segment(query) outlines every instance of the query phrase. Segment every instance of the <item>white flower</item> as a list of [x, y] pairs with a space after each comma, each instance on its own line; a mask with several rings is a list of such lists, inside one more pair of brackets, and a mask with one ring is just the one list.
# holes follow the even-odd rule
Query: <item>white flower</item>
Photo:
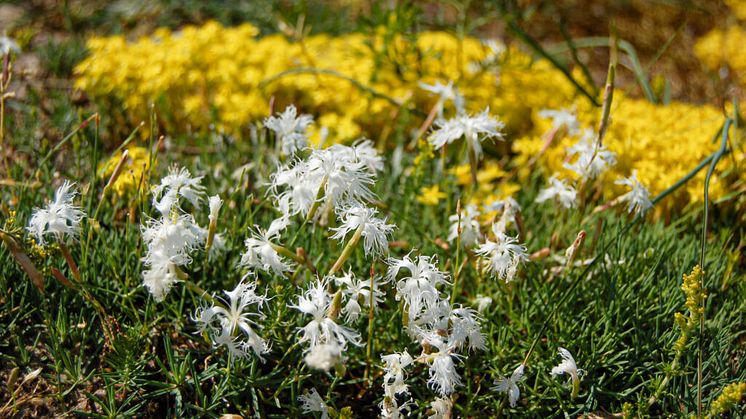
[[208, 201], [209, 205], [209, 211], [208, 219], [211, 224], [217, 222], [217, 218], [221, 207], [222, 207], [223, 202], [219, 195], [215, 195], [210, 197]]
[[370, 139], [361, 138], [355, 142], [352, 146], [347, 146], [340, 144], [336, 144], [331, 146], [327, 149], [339, 154], [346, 160], [350, 162], [358, 162], [363, 164], [370, 172], [374, 174], [383, 170], [384, 166], [384, 159], [379, 154], [373, 145], [373, 143]]
[[575, 361], [573, 357], [569, 351], [565, 348], [559, 347], [558, 351], [563, 360], [562, 360], [560, 364], [552, 368], [551, 375], [554, 376], [568, 374], [573, 382], [579, 381], [579, 376], [582, 375], [583, 371], [578, 369]]
[[74, 238], [78, 236], [80, 229], [80, 222], [86, 215], [78, 206], [73, 205], [73, 200], [77, 192], [74, 190], [74, 184], [66, 180], [55, 192], [55, 199], [42, 209], [38, 208], [34, 208], [27, 230], [36, 237], [40, 244], [45, 244], [45, 235], [52, 234], [57, 241], [63, 241], [66, 236]]
[[432, 401], [430, 405], [432, 412], [428, 417], [430, 419], [450, 419], [452, 414], [452, 402], [450, 398], [444, 397], [440, 397]]
[[[216, 304], [198, 309], [194, 318], [199, 326], [199, 332], [208, 331], [215, 345], [226, 345], [231, 353], [240, 357], [247, 357], [250, 349], [263, 362], [262, 355], [269, 351], [268, 345], [256, 332], [257, 325], [256, 320], [265, 318], [263, 314], [259, 311], [266, 300], [266, 296], [256, 294], [256, 284], [246, 281], [246, 277], [231, 291], [224, 291], [227, 300], [217, 297], [215, 299]], [[249, 310], [250, 305], [256, 305], [256, 310]], [[243, 339], [237, 338], [238, 333]]]
[[451, 326], [451, 331], [448, 341], [448, 347], [457, 349], [461, 349], [465, 345], [468, 339], [469, 345], [469, 350], [486, 350], [486, 339], [481, 331], [479, 323], [479, 318], [474, 310], [469, 308], [460, 307], [452, 310], [449, 316], [449, 322]]
[[[272, 175], [269, 191], [274, 197], [283, 211], [288, 215], [300, 213], [306, 215], [317, 200], [331, 207], [336, 207], [341, 203], [352, 201], [363, 202], [372, 200], [375, 196], [370, 188], [374, 183], [375, 173], [383, 168], [383, 162], [368, 140], [362, 140], [351, 147], [340, 145], [335, 145], [326, 149], [314, 149], [306, 160], [300, 160], [280, 169]], [[318, 197], [319, 191], [323, 195]]]
[[511, 197], [508, 197], [502, 200], [498, 200], [494, 201], [485, 208], [488, 211], [501, 211], [501, 215], [497, 223], [496, 222], [498, 231], [506, 232], [508, 225], [513, 224], [517, 224], [516, 218], [521, 210], [521, 208], [517, 201]]
[[290, 266], [279, 254], [273, 245], [272, 239], [277, 237], [277, 227], [276, 223], [271, 230], [264, 231], [257, 227], [250, 237], [246, 238], [245, 243], [245, 250], [241, 257], [239, 264], [241, 266], [258, 269], [268, 272], [273, 272], [278, 275], [283, 275], [286, 271], [290, 270]]
[[[333, 279], [338, 286], [345, 286], [342, 289], [343, 296], [346, 302], [342, 310], [347, 322], [352, 323], [356, 322], [362, 312], [361, 302], [365, 306], [369, 307], [371, 300], [371, 280], [357, 279], [351, 271], [339, 277]], [[378, 277], [373, 277], [373, 303], [374, 307], [382, 301], [383, 292], [378, 287]]]
[[438, 100], [436, 104], [439, 119], [443, 117], [443, 110], [444, 104], [448, 101], [452, 101], [458, 114], [462, 114], [466, 111], [464, 107], [465, 103], [464, 97], [460, 93], [458, 89], [454, 86], [452, 81], [449, 81], [447, 85], [444, 85], [437, 80], [435, 84], [431, 85], [421, 82], [417, 85], [422, 89], [438, 96]]
[[538, 116], [545, 119], [552, 119], [552, 129], [557, 130], [564, 127], [567, 131], [567, 135], [572, 136], [577, 135], [580, 131], [580, 124], [574, 112], [566, 109], [555, 110], [545, 109], [538, 112]]
[[555, 176], [553, 176], [549, 179], [550, 187], [548, 188], [542, 189], [535, 200], [538, 204], [550, 199], [556, 199], [564, 208], [572, 208], [576, 206], [576, 199], [577, 193], [575, 189], [571, 186], [566, 185], [564, 181], [559, 179]]
[[202, 176], [192, 178], [190, 172], [185, 168], [179, 168], [173, 165], [169, 170], [169, 174], [161, 180], [160, 184], [153, 189], [153, 199], [154, 205], [162, 215], [168, 215], [179, 203], [179, 196], [188, 200], [194, 207], [198, 209], [204, 196], [204, 188], [201, 184]]
[[437, 258], [433, 256], [420, 256], [414, 261], [407, 255], [400, 259], [391, 258], [386, 262], [389, 266], [387, 280], [394, 282], [402, 269], [409, 271], [408, 275], [403, 276], [396, 284], [397, 293], [396, 297], [397, 301], [403, 299], [409, 314], [410, 322], [414, 321], [420, 314], [423, 308], [435, 305], [439, 299], [439, 292], [436, 287], [442, 284], [447, 284], [448, 275], [437, 268]]
[[592, 179], [597, 177], [616, 163], [616, 154], [610, 151], [603, 145], [599, 146], [594, 140], [594, 134], [592, 130], [587, 130], [578, 143], [567, 149], [569, 157], [577, 156], [577, 160], [573, 163], [565, 162], [564, 167], [575, 172], [583, 179]]
[[488, 138], [496, 138], [503, 141], [503, 135], [501, 131], [505, 124], [489, 115], [489, 109], [485, 109], [483, 112], [476, 116], [458, 115], [448, 120], [435, 122], [436, 128], [430, 136], [428, 141], [437, 149], [442, 148], [446, 143], [450, 144], [464, 136], [478, 159], [482, 152], [481, 141]]
[[321, 419], [325, 419], [329, 418], [329, 408], [321, 397], [316, 389], [312, 387], [311, 391], [299, 396], [298, 397], [298, 401], [302, 403], [301, 408], [303, 413], [306, 414], [316, 412], [321, 414]]
[[528, 260], [526, 253], [527, 250], [525, 246], [518, 243], [517, 237], [511, 237], [506, 235], [497, 228], [497, 224], [493, 224], [493, 231], [496, 241], [494, 242], [488, 239], [485, 243], [479, 246], [475, 253], [484, 258], [488, 259], [488, 270], [492, 272], [496, 277], [509, 283], [514, 277], [516, 273], [518, 265], [522, 262]]
[[332, 341], [333, 342], [319, 344], [312, 346], [304, 358], [304, 362], [311, 368], [327, 371], [342, 361], [342, 352], [343, 348], [336, 342]]
[[385, 363], [384, 370], [384, 389], [385, 395], [394, 398], [399, 394], [409, 394], [408, 386], [405, 382], [405, 369], [414, 363], [413, 359], [407, 351], [400, 353], [395, 353], [381, 356], [381, 360]]
[[327, 292], [327, 281], [317, 280], [304, 294], [300, 296], [297, 305], [290, 305], [289, 308], [294, 308], [305, 314], [313, 316], [313, 318], [307, 325], [300, 328], [301, 337], [299, 343], [309, 342], [311, 348], [321, 344], [330, 343], [334, 342], [344, 349], [348, 342], [354, 345], [359, 346], [361, 342], [359, 333], [354, 330], [336, 323], [336, 321], [328, 317], [329, 308], [332, 301], [332, 296]]
[[348, 233], [355, 231], [359, 228], [362, 228], [362, 237], [364, 240], [365, 255], [369, 256], [376, 256], [384, 254], [388, 249], [388, 237], [396, 226], [390, 224], [386, 224], [386, 219], [376, 218], [377, 210], [372, 208], [363, 206], [357, 203], [352, 203], [347, 206], [341, 207], [338, 211], [338, 217], [340, 222], [340, 226], [332, 229], [335, 233], [331, 238], [344, 241]]
[[264, 125], [275, 132], [278, 140], [282, 145], [283, 154], [291, 155], [297, 151], [306, 148], [307, 144], [306, 131], [307, 127], [313, 122], [313, 118], [309, 115], [302, 114], [298, 117], [297, 111], [294, 105], [289, 105], [284, 112], [275, 117], [271, 116], [265, 119]]
[[464, 247], [470, 247], [477, 243], [477, 242], [481, 237], [479, 221], [476, 219], [480, 214], [475, 204], [470, 204], [461, 209], [461, 218], [458, 213], [448, 217], [451, 224], [449, 228], [449, 232], [448, 241], [453, 242], [459, 237], [459, 225], [461, 229], [461, 242]]
[[22, 51], [15, 40], [5, 35], [0, 35], [0, 56], [7, 55], [11, 52], [16, 52], [14, 53], [18, 54]]
[[487, 296], [484, 296], [478, 293], [475, 300], [477, 304], [477, 311], [480, 313], [484, 312], [493, 302], [492, 298]]
[[143, 241], [147, 246], [147, 252], [142, 259], [143, 263], [147, 268], [143, 273], [144, 284], [157, 301], [161, 301], [170, 290], [174, 283], [178, 281], [179, 272], [178, 267], [188, 265], [191, 261], [190, 252], [203, 242], [206, 236], [205, 231], [195, 224], [193, 216], [186, 214], [174, 218], [152, 219], [147, 221], [142, 230]]
[[633, 169], [632, 176], [618, 180], [614, 183], [616, 184], [628, 186], [632, 189], [619, 198], [628, 202], [628, 210], [631, 214], [634, 210], [638, 215], [653, 206], [649, 192], [637, 179], [637, 171]]
[[456, 369], [454, 358], [458, 357], [441, 337], [435, 333], [430, 333], [422, 341], [439, 350], [426, 355], [424, 360], [430, 365], [429, 374], [428, 386], [432, 388], [442, 396], [446, 396], [452, 394], [457, 386], [462, 385], [461, 378]]
[[520, 391], [517, 385], [524, 377], [524, 365], [522, 364], [517, 367], [509, 378], [498, 376], [498, 379], [494, 381], [495, 386], [491, 390], [506, 393], [511, 407], [515, 407], [516, 403], [520, 396]]

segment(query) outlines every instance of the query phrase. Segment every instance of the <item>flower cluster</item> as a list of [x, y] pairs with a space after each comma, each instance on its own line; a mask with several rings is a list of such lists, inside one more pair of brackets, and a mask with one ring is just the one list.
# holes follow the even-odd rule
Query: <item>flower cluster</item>
[[193, 215], [184, 211], [180, 205], [182, 198], [190, 202], [195, 209], [199, 209], [205, 197], [204, 188], [201, 184], [201, 177], [192, 177], [187, 169], [174, 166], [169, 169], [169, 174], [161, 180], [161, 183], [153, 188], [153, 205], [160, 213], [160, 217], [148, 219], [142, 227], [142, 238], [148, 249], [142, 260], [146, 268], [142, 274], [144, 284], [157, 301], [163, 300], [175, 283], [187, 277], [182, 268], [190, 264], [192, 260], [191, 253], [207, 240], [208, 230], [197, 224]]

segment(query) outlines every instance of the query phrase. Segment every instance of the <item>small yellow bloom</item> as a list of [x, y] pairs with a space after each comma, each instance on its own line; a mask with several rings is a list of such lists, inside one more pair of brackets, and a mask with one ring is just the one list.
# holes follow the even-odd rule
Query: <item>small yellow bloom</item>
[[439, 185], [437, 184], [430, 187], [425, 187], [421, 188], [420, 194], [417, 198], [417, 201], [425, 205], [435, 206], [444, 198], [447, 196], [444, 192], [440, 191]]

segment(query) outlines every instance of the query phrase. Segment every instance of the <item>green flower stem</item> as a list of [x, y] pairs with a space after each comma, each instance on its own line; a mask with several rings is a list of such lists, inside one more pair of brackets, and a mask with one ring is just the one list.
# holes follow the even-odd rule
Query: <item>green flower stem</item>
[[361, 224], [357, 229], [352, 237], [345, 247], [337, 260], [329, 272], [329, 276], [333, 275], [340, 270], [345, 261], [347, 260], [354, 250], [360, 239], [362, 235], [365, 225]]
[[325, 188], [328, 181], [328, 175], [325, 175], [321, 182], [321, 183], [317, 192], [315, 200], [308, 212], [306, 219], [306, 222], [311, 222], [313, 219], [317, 211], [324, 193]]

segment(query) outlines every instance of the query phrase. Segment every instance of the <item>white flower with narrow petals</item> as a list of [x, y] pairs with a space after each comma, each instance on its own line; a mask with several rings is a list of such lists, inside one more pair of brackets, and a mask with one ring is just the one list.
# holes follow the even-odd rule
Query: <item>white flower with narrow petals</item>
[[368, 256], [378, 256], [387, 252], [388, 248], [388, 238], [395, 227], [394, 225], [386, 223], [386, 219], [376, 218], [377, 210], [372, 208], [363, 206], [357, 203], [353, 203], [338, 210], [338, 216], [340, 223], [339, 227], [331, 229], [336, 233], [331, 238], [344, 241], [347, 236], [350, 232], [355, 232], [360, 228], [364, 244], [365, 254]]
[[[265, 318], [260, 310], [266, 301], [266, 296], [256, 294], [256, 284], [247, 281], [245, 276], [232, 291], [224, 291], [228, 300], [215, 296], [213, 305], [203, 307], [197, 310], [194, 320], [199, 326], [198, 332], [207, 331], [216, 346], [225, 345], [234, 356], [241, 358], [249, 356], [250, 350], [263, 362], [262, 355], [269, 351], [269, 347], [263, 338], [256, 333], [258, 326], [257, 321]], [[251, 310], [250, 306], [257, 306]]]
[[431, 401], [430, 408], [432, 412], [428, 417], [430, 419], [450, 419], [452, 416], [452, 409], [453, 405], [451, 399], [446, 397], [441, 397]]
[[627, 186], [631, 188], [631, 190], [620, 197], [621, 200], [628, 202], [628, 210], [630, 213], [634, 211], [638, 215], [653, 206], [649, 192], [641, 182], [637, 178], [637, 171], [633, 169], [632, 176], [618, 180], [614, 183]]
[[160, 184], [154, 187], [153, 192], [153, 202], [158, 211], [165, 216], [179, 206], [179, 198], [182, 197], [188, 200], [195, 208], [199, 209], [201, 201], [204, 197], [204, 186], [201, 185], [202, 176], [196, 177], [192, 177], [189, 171], [185, 168], [180, 168], [176, 166], [172, 166], [169, 170], [169, 174], [161, 180]]
[[[333, 277], [337, 286], [341, 287], [343, 298], [345, 302], [342, 312], [345, 316], [345, 320], [349, 323], [354, 323], [359, 319], [363, 306], [370, 307], [371, 299], [371, 280], [367, 279], [358, 279], [351, 271], [339, 277]], [[373, 307], [377, 306], [382, 301], [383, 293], [378, 286], [380, 278], [374, 276], [373, 281], [372, 299]]]
[[78, 236], [80, 231], [80, 222], [86, 215], [79, 207], [74, 205], [73, 201], [77, 192], [74, 190], [74, 184], [68, 181], [64, 181], [62, 185], [55, 191], [55, 199], [44, 208], [34, 208], [27, 230], [38, 240], [41, 245], [45, 244], [45, 236], [50, 234], [54, 236], [57, 241], [64, 241], [65, 237], [70, 237], [74, 238]]
[[302, 413], [306, 414], [315, 412], [320, 414], [321, 419], [329, 419], [329, 408], [315, 388], [312, 388], [311, 391], [298, 396], [298, 400], [301, 404]]
[[482, 313], [488, 309], [490, 305], [494, 302], [492, 298], [488, 296], [484, 296], [480, 294], [477, 294], [475, 301], [477, 304], [477, 312]]
[[475, 204], [470, 204], [461, 209], [461, 218], [458, 213], [448, 217], [451, 224], [449, 228], [449, 233], [448, 240], [451, 242], [455, 242], [459, 235], [459, 226], [461, 230], [460, 240], [464, 247], [470, 247], [476, 244], [481, 237], [479, 221], [476, 219], [480, 214]]
[[568, 148], [567, 151], [569, 157], [577, 156], [577, 158], [573, 163], [565, 162], [564, 167], [576, 173], [581, 178], [587, 180], [596, 178], [607, 170], [616, 163], [616, 154], [608, 149], [603, 145], [599, 145], [594, 139], [594, 132], [587, 129], [585, 133], [577, 144]]
[[429, 137], [429, 141], [436, 149], [440, 149], [446, 144], [450, 144], [459, 139], [464, 137], [477, 158], [481, 157], [482, 151], [481, 142], [489, 138], [497, 138], [499, 141], [504, 139], [501, 131], [504, 127], [504, 123], [489, 115], [489, 109], [485, 109], [483, 112], [475, 116], [470, 116], [465, 114], [459, 115], [444, 121], [435, 121], [436, 128]]
[[538, 112], [538, 116], [545, 119], [552, 119], [552, 129], [557, 130], [563, 128], [567, 130], [567, 135], [572, 136], [577, 135], [580, 131], [580, 124], [575, 113], [567, 109], [553, 110], [549, 109], [545, 109]]
[[[448, 274], [438, 270], [436, 256], [418, 256], [414, 261], [407, 255], [400, 259], [391, 258], [387, 260], [388, 267], [387, 280], [396, 282], [396, 301], [403, 300], [408, 311], [410, 322], [414, 322], [425, 308], [435, 306], [439, 300], [439, 292], [436, 288], [442, 284], [448, 284]], [[396, 281], [402, 269], [409, 272]]]
[[332, 297], [327, 290], [327, 281], [317, 280], [303, 295], [299, 296], [297, 305], [291, 305], [288, 307], [296, 309], [302, 313], [313, 316], [311, 321], [299, 329], [301, 336], [299, 343], [309, 342], [310, 349], [320, 344], [326, 344], [334, 342], [344, 349], [348, 342], [357, 346], [361, 345], [360, 334], [356, 331], [345, 326], [338, 324], [335, 319], [329, 318], [329, 309], [332, 302]]
[[580, 376], [584, 374], [584, 370], [578, 369], [575, 361], [571, 353], [566, 348], [559, 347], [558, 352], [562, 358], [560, 364], [552, 368], [551, 373], [552, 377], [560, 375], [568, 374], [573, 385], [572, 396], [573, 398], [577, 396], [580, 384]]
[[257, 227], [250, 237], [246, 238], [245, 243], [245, 250], [241, 257], [239, 264], [240, 266], [262, 270], [266, 272], [272, 272], [278, 275], [284, 275], [284, 273], [290, 270], [290, 265], [279, 254], [275, 248], [272, 240], [278, 236], [277, 229], [277, 225], [275, 225], [273, 230], [264, 231]]
[[289, 105], [284, 112], [275, 116], [271, 116], [265, 119], [264, 125], [276, 133], [277, 140], [281, 143], [283, 152], [287, 155], [291, 155], [298, 151], [307, 147], [307, 136], [306, 131], [308, 127], [313, 121], [313, 117], [303, 114], [298, 117], [297, 110], [294, 105]]
[[451, 326], [451, 332], [448, 339], [448, 346], [459, 350], [465, 346], [468, 340], [468, 350], [486, 350], [486, 339], [480, 328], [479, 322], [479, 318], [473, 309], [463, 307], [453, 308], [449, 316], [449, 322]]
[[538, 195], [535, 201], [538, 203], [542, 203], [548, 200], [555, 199], [561, 205], [566, 208], [574, 208], [577, 204], [576, 200], [577, 196], [577, 191], [572, 186], [568, 186], [564, 181], [559, 179], [555, 176], [553, 176], [549, 179], [550, 187], [541, 190]]
[[456, 369], [454, 358], [459, 358], [447, 344], [437, 333], [430, 333], [424, 337], [423, 342], [428, 344], [433, 348], [437, 348], [438, 352], [432, 352], [424, 356], [424, 360], [429, 364], [429, 375], [428, 386], [432, 388], [442, 396], [447, 396], [453, 393], [457, 387], [462, 385], [461, 378]]
[[524, 365], [522, 364], [517, 367], [509, 378], [498, 376], [498, 379], [494, 381], [495, 386], [491, 390], [506, 393], [511, 407], [515, 407], [516, 403], [520, 397], [520, 390], [517, 384], [524, 379]]
[[495, 236], [495, 241], [488, 240], [475, 251], [476, 254], [487, 260], [487, 269], [491, 272], [499, 279], [509, 282], [513, 279], [517, 271], [519, 264], [528, 260], [526, 253], [527, 249], [524, 245], [518, 243], [517, 237], [509, 237], [497, 228], [497, 224], [493, 224], [493, 232]]
[[436, 104], [437, 114], [439, 118], [443, 118], [443, 109], [446, 102], [451, 101], [456, 109], [457, 114], [463, 114], [465, 111], [465, 102], [464, 98], [460, 93], [457, 87], [454, 86], [452, 81], [450, 81], [445, 85], [436, 80], [436, 83], [432, 85], [421, 82], [417, 85], [422, 89], [431, 93], [434, 95], [438, 96], [438, 100]]
[[179, 279], [181, 272], [179, 267], [189, 265], [192, 260], [190, 253], [206, 239], [206, 232], [196, 224], [193, 217], [188, 214], [183, 214], [175, 218], [149, 219], [142, 228], [142, 238], [147, 247], [146, 253], [142, 260], [147, 269], [142, 273], [144, 284], [157, 301], [162, 301], [171, 288]]

